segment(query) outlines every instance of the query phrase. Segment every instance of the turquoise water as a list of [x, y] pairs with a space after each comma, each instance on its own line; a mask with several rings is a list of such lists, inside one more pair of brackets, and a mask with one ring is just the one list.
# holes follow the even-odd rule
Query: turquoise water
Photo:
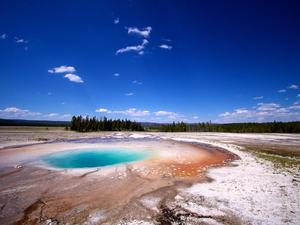
[[126, 163], [136, 161], [147, 159], [150, 155], [150, 153], [146, 151], [142, 151], [123, 149], [81, 149], [77, 150], [67, 151], [51, 154], [43, 157], [42, 160], [47, 164], [53, 167], [62, 168], [85, 168], [98, 167], [118, 164], [122, 163]]

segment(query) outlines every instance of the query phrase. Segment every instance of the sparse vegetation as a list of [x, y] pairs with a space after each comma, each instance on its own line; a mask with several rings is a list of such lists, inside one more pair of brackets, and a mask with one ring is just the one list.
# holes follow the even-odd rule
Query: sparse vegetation
[[246, 147], [242, 150], [250, 152], [254, 154], [259, 158], [261, 158], [265, 160], [271, 161], [275, 166], [289, 168], [298, 168], [300, 171], [300, 162], [299, 153], [298, 151], [294, 151], [290, 149], [287, 147], [283, 150], [282, 148], [273, 148], [271, 149], [266, 146], [262, 148], [263, 147], [247, 146], [243, 146]]

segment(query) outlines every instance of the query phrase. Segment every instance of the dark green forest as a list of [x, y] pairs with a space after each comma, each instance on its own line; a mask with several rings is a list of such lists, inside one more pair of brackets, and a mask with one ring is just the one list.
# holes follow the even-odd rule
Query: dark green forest
[[98, 131], [144, 131], [177, 132], [226, 132], [249, 133], [300, 133], [300, 121], [296, 122], [276, 122], [278, 121], [262, 123], [239, 123], [215, 124], [210, 122], [204, 123], [196, 123], [192, 124], [188, 123], [180, 122], [168, 124], [152, 123], [143, 123], [133, 122], [127, 119], [123, 120], [117, 119], [114, 120], [105, 118], [101, 119], [78, 116], [73, 116], [72, 121], [49, 121], [27, 120], [20, 120], [0, 119], [0, 126], [30, 126], [53, 127], [65, 127], [72, 130], [81, 132]]
[[273, 121], [275, 122], [257, 123], [239, 123], [221, 124], [205, 123], [189, 124], [181, 122], [176, 123], [174, 122], [171, 124], [166, 124], [158, 126], [152, 128], [162, 132], [226, 132], [249, 133], [300, 133], [300, 122], [279, 122]]
[[139, 123], [125, 119], [126, 120], [115, 119], [117, 120], [108, 119], [105, 117], [102, 119], [98, 119], [95, 117], [89, 118], [88, 116], [84, 118], [85, 117], [79, 116], [73, 116], [71, 121], [70, 128], [71, 130], [76, 131], [82, 132], [101, 131], [144, 131], [144, 130], [143, 126]]

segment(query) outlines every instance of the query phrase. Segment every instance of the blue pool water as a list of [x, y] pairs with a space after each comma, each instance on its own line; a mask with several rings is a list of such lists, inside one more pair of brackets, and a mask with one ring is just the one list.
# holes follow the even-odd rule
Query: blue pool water
[[73, 150], [56, 153], [45, 156], [42, 159], [45, 163], [53, 167], [62, 168], [88, 168], [105, 166], [131, 162], [146, 159], [150, 157], [150, 153], [146, 151], [129, 150], [125, 149], [80, 149], [78, 150]]

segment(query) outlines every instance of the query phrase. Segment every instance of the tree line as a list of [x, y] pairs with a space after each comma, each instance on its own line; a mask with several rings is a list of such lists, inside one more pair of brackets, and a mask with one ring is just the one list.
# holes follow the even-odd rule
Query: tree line
[[71, 130], [76, 131], [82, 132], [101, 131], [142, 131], [144, 130], [143, 126], [139, 123], [125, 119], [126, 120], [114, 119], [116, 120], [108, 119], [105, 117], [101, 119], [96, 119], [98, 118], [94, 117], [91, 118], [87, 116], [88, 117], [77, 116], [73, 116], [71, 120], [70, 127]]
[[150, 125], [146, 123], [142, 124], [134, 121], [119, 119], [109, 119], [105, 117], [100, 119], [95, 118], [97, 117], [91, 117], [73, 116], [69, 125], [70, 129], [74, 131], [84, 132], [97, 131], [145, 131], [176, 132], [218, 132], [253, 133], [300, 133], [300, 122], [281, 122], [273, 121], [275, 122], [255, 123], [239, 123], [217, 124], [209, 122], [204, 123], [193, 123], [193, 124], [181, 122], [174, 122], [170, 124], [152, 124]]
[[275, 122], [255, 123], [241, 123], [219, 124], [214, 124], [210, 122], [205, 123], [201, 123], [189, 124], [182, 122], [178, 122], [176, 123], [159, 125], [156, 127], [152, 127], [152, 128], [162, 132], [225, 132], [248, 133], [300, 133], [300, 122], [281, 122], [273, 121]]

